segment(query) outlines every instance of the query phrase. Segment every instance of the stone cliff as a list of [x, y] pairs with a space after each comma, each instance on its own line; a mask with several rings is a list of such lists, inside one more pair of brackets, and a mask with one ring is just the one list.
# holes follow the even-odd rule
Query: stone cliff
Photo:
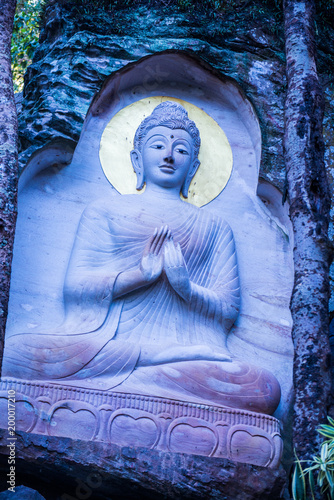
[[[263, 143], [260, 175], [285, 193], [285, 174], [283, 158], [284, 106], [286, 87], [282, 15], [273, 2], [244, 2], [235, 7], [228, 1], [223, 11], [198, 9], [186, 0], [181, 2], [139, 2], [134, 5], [129, 0], [120, 7], [102, 2], [98, 6], [91, 2], [62, 2], [54, 0], [49, 2], [44, 14], [39, 47], [25, 77], [25, 87], [19, 119], [21, 153], [20, 158], [21, 170], [32, 154], [53, 139], [63, 138], [74, 142], [78, 141], [85, 116], [94, 95], [100, 88], [106, 77], [126, 65], [148, 55], [166, 50], [185, 51], [202, 58], [221, 73], [236, 80], [254, 106], [260, 121]], [[326, 101], [324, 128], [326, 147], [326, 161], [331, 184], [333, 180], [331, 167], [334, 150], [332, 135], [334, 116], [334, 85], [331, 73], [334, 56], [334, 47], [328, 32], [321, 31], [318, 55], [318, 64]], [[247, 496], [243, 491], [240, 498], [267, 498], [280, 498], [283, 482], [279, 476], [269, 477], [269, 473], [245, 466], [249, 475], [251, 470], [266, 483], [266, 495], [260, 486]], [[222, 492], [216, 485], [208, 465], [207, 475], [202, 482], [208, 485], [193, 486], [200, 494], [210, 498], [221, 496]], [[49, 465], [53, 466], [46, 451], [48, 442], [29, 445], [32, 455], [36, 452], [31, 464], [38, 466], [39, 454], [37, 448], [42, 450]], [[190, 482], [186, 473], [186, 480], [182, 476], [174, 497], [195, 498], [192, 493], [181, 489], [184, 482]], [[70, 468], [77, 461], [62, 449], [59, 460], [65, 459]], [[148, 74], [148, 85], [162, 77], [158, 66], [155, 74]], [[195, 468], [201, 467], [200, 460], [195, 459]], [[221, 464], [225, 472], [231, 465]], [[58, 466], [54, 478], [62, 472]], [[115, 467], [123, 467], [120, 461]], [[154, 472], [153, 483], [158, 475]]]

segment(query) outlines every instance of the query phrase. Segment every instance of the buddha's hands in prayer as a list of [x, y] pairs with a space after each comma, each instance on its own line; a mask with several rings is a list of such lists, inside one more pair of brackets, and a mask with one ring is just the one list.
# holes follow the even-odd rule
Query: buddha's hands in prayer
[[191, 283], [185, 261], [179, 243], [175, 245], [169, 231], [164, 246], [164, 269], [170, 284], [173, 288], [184, 300], [189, 301], [191, 296]]
[[140, 264], [140, 270], [143, 276], [144, 281], [148, 284], [152, 283], [158, 279], [162, 272], [163, 266], [163, 247], [164, 243], [170, 234], [169, 230], [167, 225], [161, 227], [159, 231], [156, 227], [153, 235], [149, 240], [144, 250], [142, 258]]
[[169, 235], [168, 226], [162, 226], [159, 231], [156, 229], [146, 245], [138, 268], [121, 272], [117, 277], [114, 283], [112, 294], [114, 299], [155, 282], [161, 275], [163, 267], [163, 246], [166, 239]]

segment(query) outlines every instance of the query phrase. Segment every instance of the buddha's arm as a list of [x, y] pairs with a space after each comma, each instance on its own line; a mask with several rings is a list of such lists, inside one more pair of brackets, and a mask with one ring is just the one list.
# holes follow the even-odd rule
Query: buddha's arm
[[84, 210], [79, 223], [64, 282], [64, 298], [65, 320], [66, 325], [85, 323], [87, 331], [91, 331], [99, 327], [106, 317], [112, 298], [112, 287], [119, 271], [114, 267], [110, 266], [110, 256], [112, 252], [112, 243], [108, 223], [108, 213], [102, 202], [98, 201], [91, 204]]

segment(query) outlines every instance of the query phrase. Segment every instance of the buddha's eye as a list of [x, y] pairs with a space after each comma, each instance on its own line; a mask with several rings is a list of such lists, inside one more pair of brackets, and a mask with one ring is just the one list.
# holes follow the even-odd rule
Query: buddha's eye
[[182, 155], [189, 155], [189, 152], [185, 149], [181, 148], [177, 148], [176, 151]]
[[162, 144], [152, 144], [150, 147], [153, 149], [157, 149], [159, 150], [164, 149], [164, 145]]

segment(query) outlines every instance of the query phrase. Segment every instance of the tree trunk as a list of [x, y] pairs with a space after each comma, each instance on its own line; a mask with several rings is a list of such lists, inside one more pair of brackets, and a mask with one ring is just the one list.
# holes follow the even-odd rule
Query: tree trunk
[[328, 230], [330, 203], [329, 189], [324, 162], [324, 146], [322, 134], [322, 125], [324, 106], [322, 91], [318, 80], [315, 61], [315, 45], [314, 22], [315, 6], [313, 0], [284, 0], [286, 60], [288, 87], [285, 108], [285, 129], [284, 144], [290, 206], [290, 215], [294, 230], [295, 245], [294, 250], [295, 275], [291, 306], [293, 321], [292, 333], [295, 351], [294, 360], [294, 380], [295, 394], [293, 444], [300, 459], [310, 459], [319, 449], [319, 445], [322, 440], [317, 431], [318, 424], [325, 421], [331, 384], [330, 369], [329, 324], [328, 302], [329, 298], [329, 273], [330, 247], [328, 237]]
[[17, 119], [11, 70], [11, 59], [10, 48], [16, 0], [0, 0], [0, 365], [1, 367], [5, 329], [8, 307], [10, 278], [17, 202], [17, 179], [18, 175], [17, 168], [18, 163], [17, 154]]

